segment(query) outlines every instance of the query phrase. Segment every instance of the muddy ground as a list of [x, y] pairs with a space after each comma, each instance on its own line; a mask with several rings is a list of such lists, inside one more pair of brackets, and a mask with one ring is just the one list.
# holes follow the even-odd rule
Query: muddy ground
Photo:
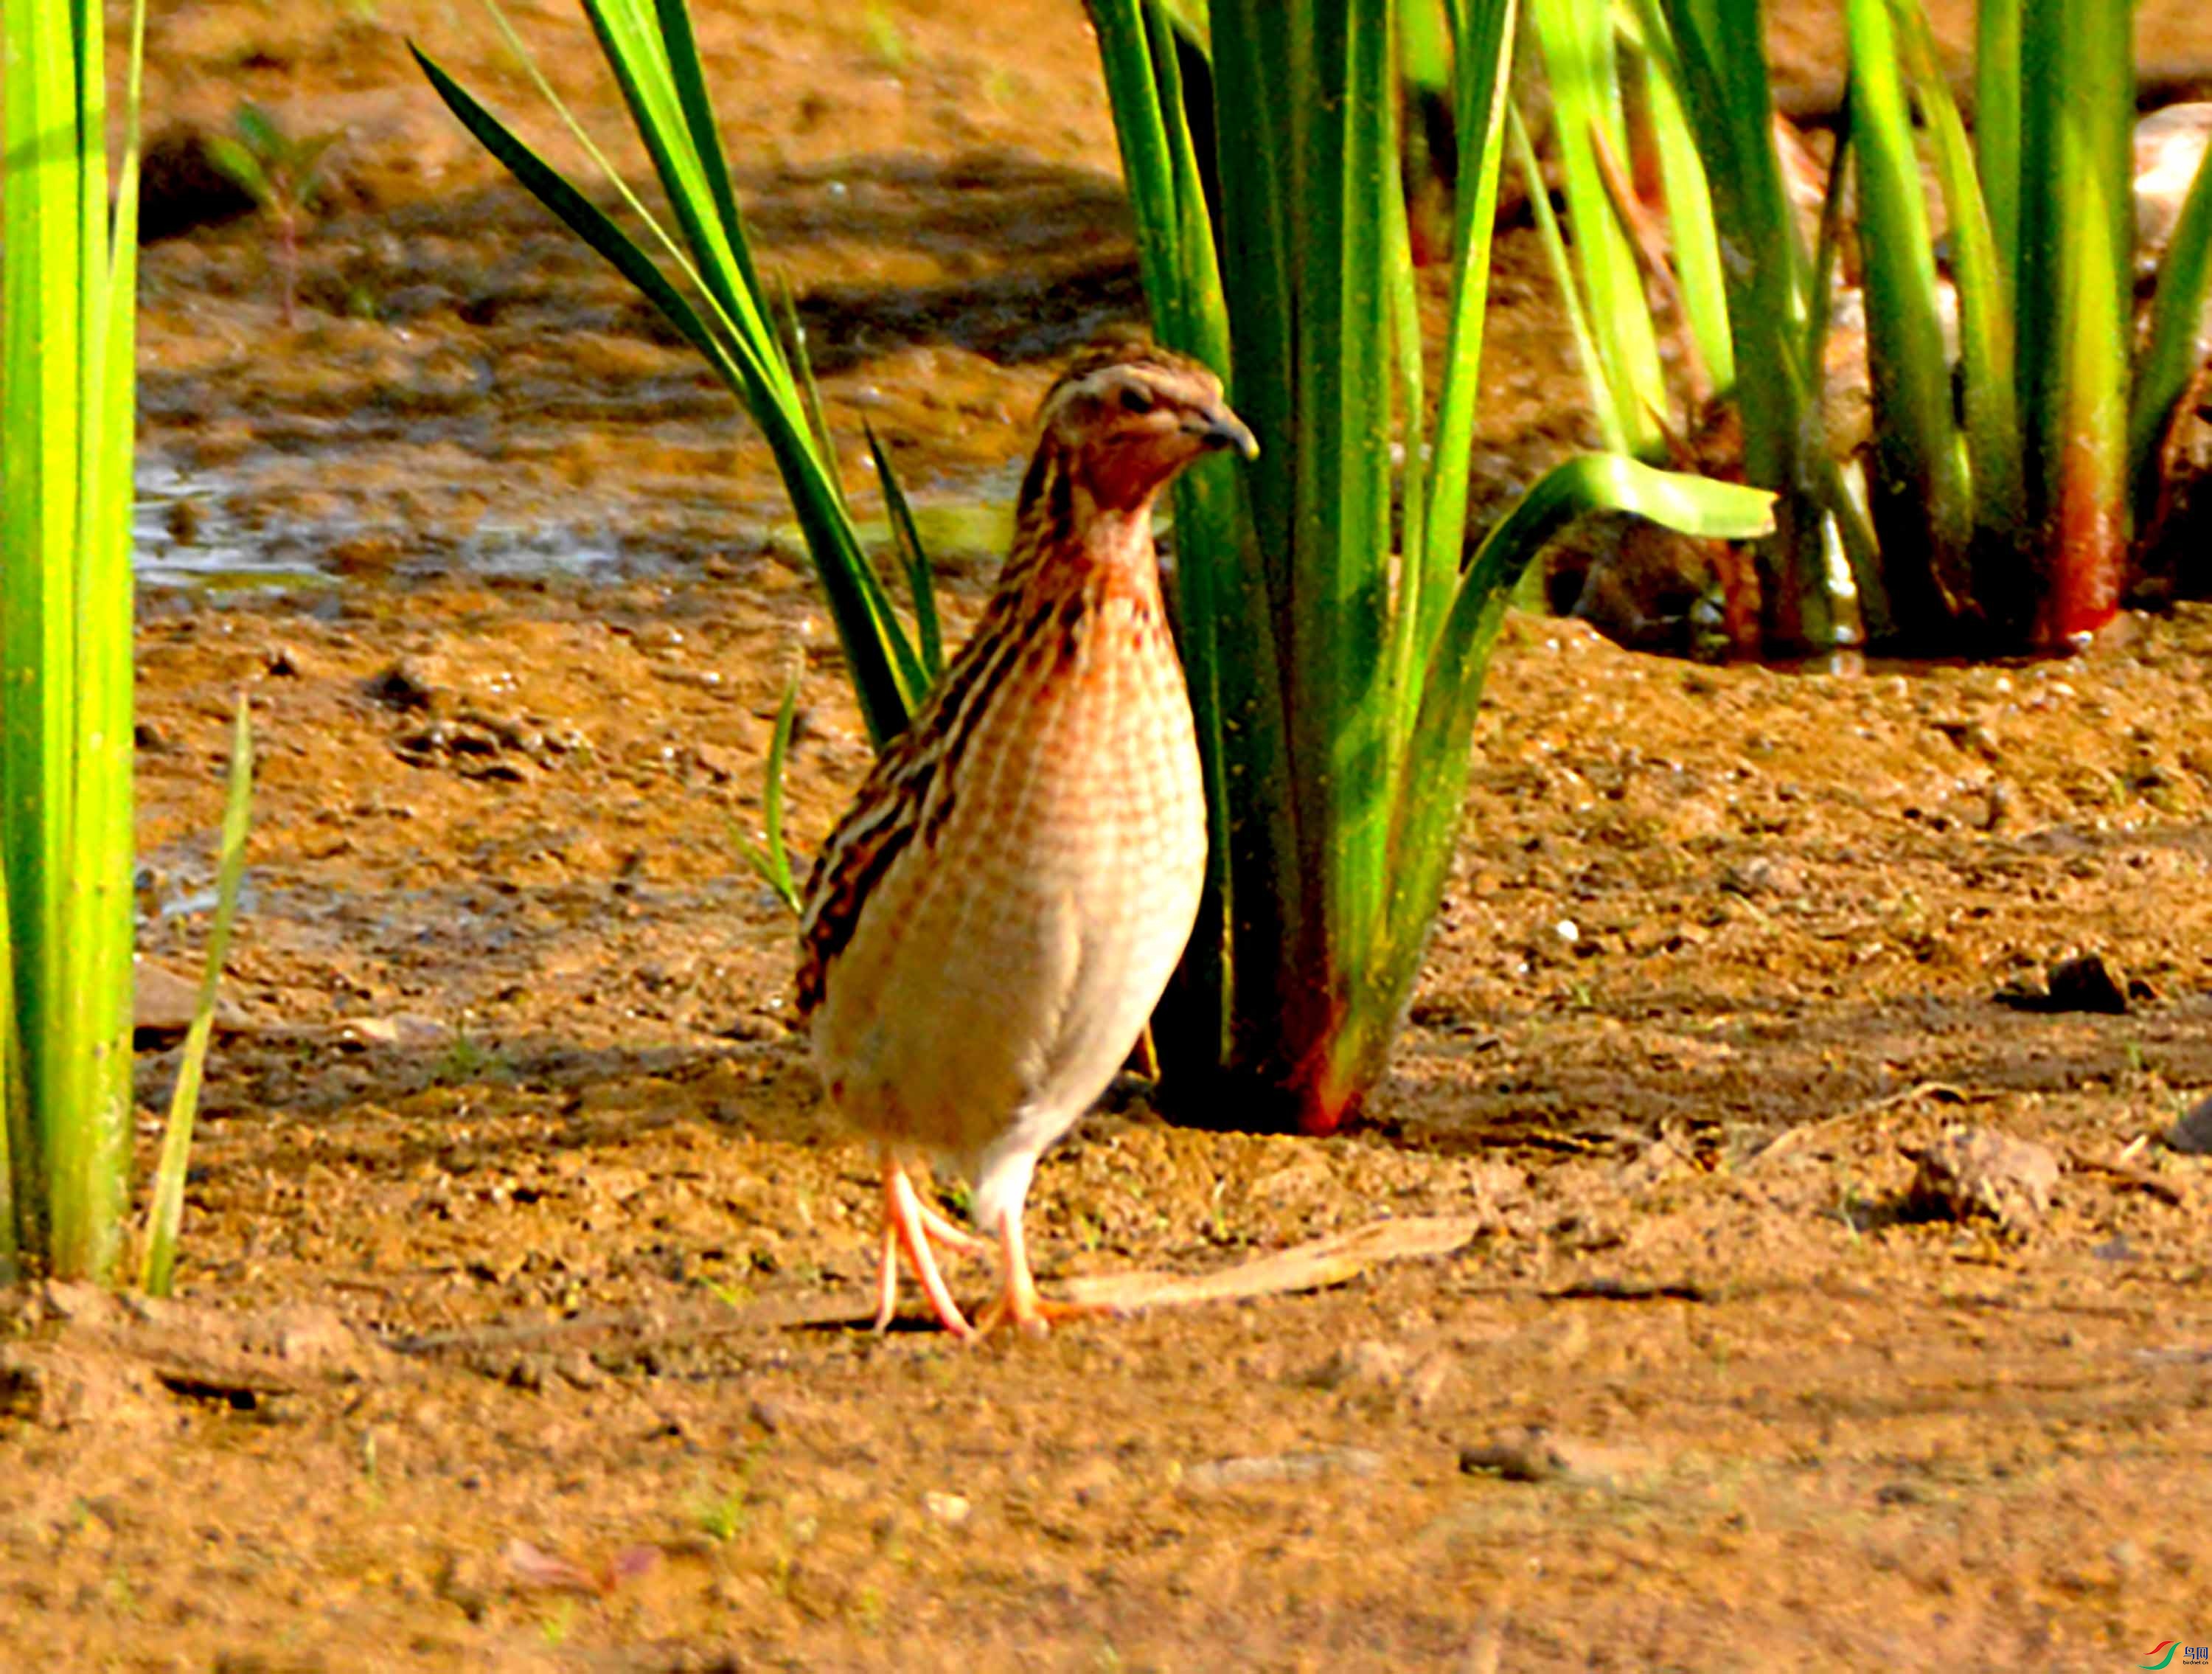
[[[866, 768], [867, 751], [757, 440], [636, 301], [473, 153], [403, 58], [408, 32], [514, 110], [527, 107], [487, 29], [426, 4], [156, 9], [149, 78], [155, 121], [220, 125], [250, 95], [300, 133], [343, 127], [288, 328], [265, 223], [207, 227], [146, 252], [141, 830], [149, 958], [186, 971], [203, 938], [229, 703], [247, 692], [262, 752], [249, 895], [199, 1141], [175, 1308], [19, 1295], [0, 1385], [0, 1600], [8, 1667], [229, 1669], [2130, 1667], [2162, 1641], [2212, 1641], [2212, 1310], [2205, 1166], [2156, 1138], [2212, 1087], [2212, 610], [2183, 606], [2067, 664], [1835, 673], [1705, 668], [1620, 651], [1578, 624], [1516, 621], [1492, 681], [1451, 899], [1393, 1068], [1361, 1122], [1328, 1141], [1191, 1133], [1126, 1096], [1044, 1162], [1031, 1206], [1047, 1280], [1148, 1269], [1198, 1275], [1371, 1222], [1452, 1218], [1449, 1254], [1377, 1263], [1328, 1289], [1143, 1314], [970, 1352], [916, 1324], [880, 1339], [840, 1322], [865, 1302], [874, 1196], [864, 1154], [829, 1131], [805, 1044], [786, 1025], [792, 926], [732, 851], [758, 825], [763, 745], [787, 673], [807, 672], [793, 837], [811, 849]], [[1059, 354], [1139, 302], [1092, 51], [1072, 3], [817, 8], [792, 0], [702, 21], [763, 250], [799, 292], [854, 483], [868, 418], [937, 520], [953, 613], [973, 619], [1035, 402]], [[1576, 440], [1582, 424], [1562, 327], [1519, 232], [1503, 248], [1481, 464], [1493, 499]], [[1923, 1219], [1909, 1196], [1919, 1153], [1961, 1123], [2039, 1144], [2057, 1168], [2046, 1212]], [[2136, 989], [2124, 1013], [2050, 1012], [2000, 1003], [2087, 951]], [[520, 9], [553, 76], [604, 123], [612, 107], [572, 16]], [[146, 1158], [177, 1052], [155, 1042], [141, 1061]], [[1814, 40], [1783, 77], [1817, 88], [1831, 48]], [[2197, 43], [2146, 7], [2160, 63]]]

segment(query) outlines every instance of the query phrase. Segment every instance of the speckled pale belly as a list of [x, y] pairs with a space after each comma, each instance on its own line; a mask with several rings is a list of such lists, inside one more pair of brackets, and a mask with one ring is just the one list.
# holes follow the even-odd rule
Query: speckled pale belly
[[1181, 671], [1157, 607], [1110, 595], [1070, 630], [1053, 630], [1028, 649], [977, 717], [958, 755], [939, 770], [947, 797], [872, 892], [815, 1019], [814, 1040], [834, 1100], [849, 1123], [875, 1136], [947, 1154], [971, 1170], [986, 1147], [1042, 1149], [1083, 1113], [1125, 1058], [1184, 948], [1195, 919], [1206, 855], [1205, 815], [1191, 714]]

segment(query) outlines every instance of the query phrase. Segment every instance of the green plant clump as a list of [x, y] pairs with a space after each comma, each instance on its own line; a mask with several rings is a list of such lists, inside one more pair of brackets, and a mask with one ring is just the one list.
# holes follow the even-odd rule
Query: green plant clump
[[[14, 0], [0, 15], [6, 121], [0, 157], [0, 1283], [30, 1271], [108, 1282], [118, 1275], [131, 1154], [134, 1025], [133, 594], [131, 540], [137, 173], [143, 6], [132, 10], [122, 157], [110, 204], [102, 13], [70, 0]], [[166, 1292], [173, 1272], [191, 1127], [212, 1023], [216, 987], [240, 885], [251, 772], [249, 734], [240, 702], [206, 971], [171, 1105], [142, 1272], [148, 1289]]]
[[[1853, 634], [1884, 648], [1947, 654], [2069, 649], [2109, 621], [2118, 607], [2137, 536], [2156, 528], [2165, 439], [2198, 362], [2197, 330], [2212, 265], [2212, 192], [2203, 167], [2164, 253], [2143, 350], [2133, 350], [2130, 157], [2134, 107], [2129, 8], [2089, 0], [1986, 0], [1978, 11], [1975, 131], [1970, 142], [1918, 0], [1849, 0], [1851, 81], [1815, 247], [1808, 250], [1777, 139], [1759, 0], [1531, 0], [1553, 94], [1572, 250], [1553, 234], [1540, 185], [1531, 185], [1573, 315], [1601, 429], [1619, 444], [1648, 453], [1667, 405], [1650, 347], [1652, 291], [1633, 280], [1625, 224], [1640, 212], [1600, 162], [1626, 138], [1616, 52], [1626, 47], [1647, 78], [1646, 106], [1665, 183], [1672, 251], [1646, 265], [1676, 294], [1695, 354], [1685, 356], [1741, 414], [1743, 476], [1778, 494], [1776, 534], [1758, 548], [1753, 601], [1729, 612], [1736, 650], [1787, 654], [1823, 649]], [[1856, 180], [1872, 427], [1863, 460], [1841, 459], [1823, 400], [1845, 168]], [[1946, 277], [1926, 200], [1929, 166], [1941, 192], [1950, 252]], [[1729, 352], [1715, 355], [1711, 320], [1725, 317]], [[1845, 603], [1832, 551], [1849, 568]], [[1732, 259], [1710, 260], [1709, 231]]]

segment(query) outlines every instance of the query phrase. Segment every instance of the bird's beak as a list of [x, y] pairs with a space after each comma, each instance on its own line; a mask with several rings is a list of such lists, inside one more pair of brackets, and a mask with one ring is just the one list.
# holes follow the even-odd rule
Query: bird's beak
[[1232, 448], [1247, 461], [1256, 459], [1261, 448], [1250, 429], [1224, 406], [1203, 417], [1194, 416], [1188, 427], [1207, 448]]

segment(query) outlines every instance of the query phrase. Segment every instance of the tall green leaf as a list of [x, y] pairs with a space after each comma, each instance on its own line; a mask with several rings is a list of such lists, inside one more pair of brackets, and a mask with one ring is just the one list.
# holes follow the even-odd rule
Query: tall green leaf
[[1774, 138], [1775, 111], [1765, 57], [1759, 0], [1660, 0], [1691, 125], [1699, 136], [1723, 262], [1747, 481], [1776, 492], [1776, 533], [1758, 548], [1764, 642], [1771, 651], [1823, 648], [1835, 642], [1837, 628], [1821, 532], [1831, 510], [1820, 402], [1824, 374], [1816, 356], [1811, 275]]
[[1625, 415], [1627, 405], [1614, 392], [1598, 349], [1575, 268], [1547, 188], [1540, 162], [1517, 106], [1508, 105], [1508, 133], [1516, 163], [1523, 178], [1538, 234], [1557, 284], [1604, 448], [1613, 452], [1630, 452], [1629, 429]]
[[[1296, 811], [1291, 800], [1279, 670], [1282, 628], [1266, 541], [1255, 539], [1254, 526], [1287, 514], [1284, 449], [1264, 450], [1258, 468], [1247, 478], [1224, 460], [1188, 472], [1176, 485], [1175, 617], [1200, 743], [1209, 814], [1208, 883], [1204, 907], [1169, 1006], [1155, 1021], [1164, 1058], [1185, 1064], [1229, 1062], [1241, 1049], [1234, 1038], [1240, 992], [1249, 995], [1277, 965], [1269, 956], [1299, 910], [1293, 890]], [[1255, 181], [1266, 180], [1280, 159], [1245, 143], [1221, 148], [1224, 251], [1215, 252], [1181, 77], [1164, 45], [1164, 15], [1137, 0], [1098, 0], [1091, 7], [1127, 181], [1139, 230], [1140, 261], [1158, 337], [1219, 371], [1246, 421], [1288, 395], [1280, 381], [1289, 361], [1249, 338], [1255, 326], [1287, 340], [1286, 293], [1254, 294], [1232, 319], [1224, 295], [1283, 280], [1280, 266], [1263, 261], [1242, 267], [1246, 237], [1267, 234], [1268, 222], [1253, 214]], [[1255, 55], [1281, 49], [1279, 35], [1253, 36], [1246, 7], [1215, 8], [1211, 33], [1216, 94], [1224, 103], [1243, 95], [1247, 76], [1271, 76]]]
[[1680, 70], [1656, 0], [1640, 0], [1634, 15], [1637, 43], [1644, 61], [1640, 68], [1668, 209], [1673, 259], [1680, 304], [1711, 387], [1705, 393], [1730, 391], [1735, 384], [1734, 355], [1718, 234], [1712, 211], [1711, 190], [1683, 99]]
[[1403, 997], [1429, 931], [1448, 872], [1468, 771], [1468, 743], [1491, 652], [1515, 580], [1549, 542], [1576, 520], [1595, 511], [1626, 512], [1686, 534], [1711, 539], [1752, 540], [1771, 532], [1773, 496], [1765, 491], [1650, 468], [1621, 454], [1589, 454], [1570, 459], [1546, 474], [1486, 538], [1461, 581], [1431, 658], [1396, 793], [1388, 852], [1395, 885], [1380, 961], [1389, 987]]
[[23, 0], [0, 15], [4, 55], [5, 145], [0, 147], [0, 894], [7, 910], [10, 1045], [3, 1051], [12, 1245], [38, 1255], [58, 1275], [106, 1280], [118, 1254], [129, 1143], [133, 910], [131, 523], [139, 82], [143, 13], [132, 13], [121, 163], [111, 208], [103, 18], [99, 10], [55, 0]]
[[1605, 379], [1632, 453], [1655, 458], [1663, 445], [1668, 407], [1666, 387], [1638, 254], [1607, 176], [1620, 177], [1630, 153], [1610, 0], [1532, 0], [1530, 13], [1553, 97], [1555, 137], [1586, 313]]
[[2020, 259], [2021, 136], [2021, 0], [1978, 0], [1975, 70], [1975, 156], [1987, 211], [2005, 310], [2008, 315], [2014, 305], [2014, 283]]
[[2021, 44], [2021, 140], [2018, 331], [2027, 520], [2037, 535], [2039, 563], [2032, 636], [2041, 646], [2060, 648], [2100, 626], [2117, 611], [2130, 540], [2127, 445], [2132, 233], [2130, 178], [2133, 82], [2130, 9], [2100, 0], [2046, 0], [2023, 11]]
[[794, 916], [802, 911], [803, 900], [786, 845], [784, 814], [786, 764], [795, 721], [799, 677], [795, 670], [786, 686], [774, 725], [763, 777], [763, 836], [759, 846], [740, 837], [739, 849], [754, 872]]
[[1966, 451], [1954, 417], [1952, 383], [1939, 312], [1938, 282], [1909, 100], [1887, 0], [1850, 0], [1851, 135], [1859, 189], [1869, 367], [1875, 416], [1872, 503], [1892, 602], [1904, 630], [1940, 643], [1951, 621], [1971, 606], [1972, 581], [1966, 567], [1974, 521]]
[[2148, 344], [2136, 372], [2129, 426], [2130, 472], [2139, 519], [2148, 516], [2156, 494], [2158, 459], [2176, 406], [2203, 362], [2199, 345], [2209, 282], [2212, 280], [2212, 148], [2208, 148], [2169, 237], [2158, 276]]

